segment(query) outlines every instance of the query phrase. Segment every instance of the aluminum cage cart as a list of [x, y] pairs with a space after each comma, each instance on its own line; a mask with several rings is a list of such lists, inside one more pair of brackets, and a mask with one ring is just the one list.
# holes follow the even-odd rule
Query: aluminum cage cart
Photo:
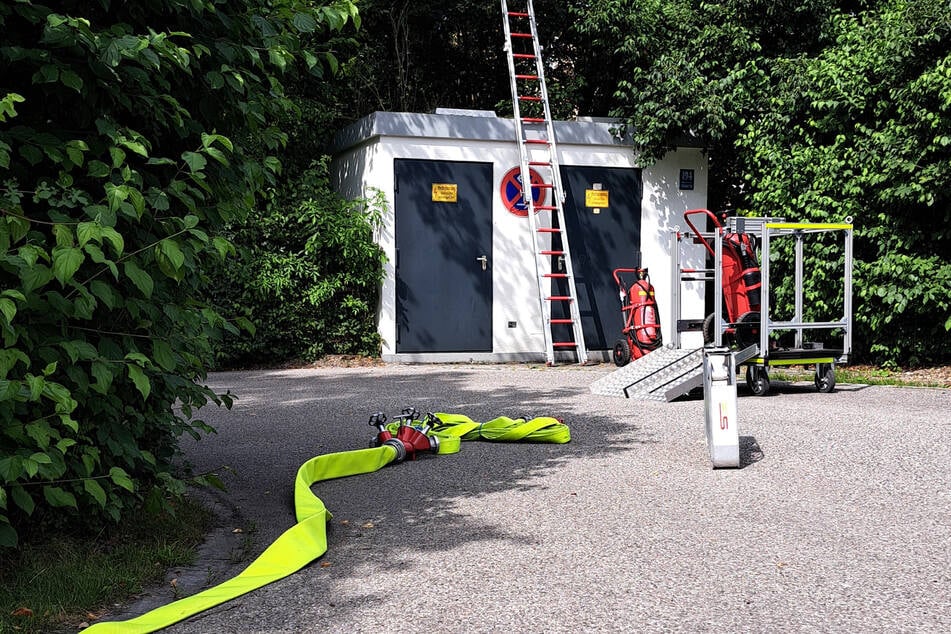
[[[672, 235], [673, 275], [675, 294], [671, 301], [675, 331], [672, 337], [674, 347], [680, 347], [680, 332], [701, 329], [697, 320], [681, 320], [680, 315], [679, 287], [682, 282], [713, 282], [716, 289], [721, 289], [716, 297], [723, 297], [723, 234], [751, 234], [760, 242], [761, 300], [758, 325], [753, 332], [758, 342], [758, 352], [746, 362], [746, 383], [753, 393], [760, 396], [768, 393], [770, 386], [768, 368], [778, 366], [813, 366], [815, 370], [814, 384], [819, 392], [831, 392], [835, 386], [835, 365], [848, 363], [852, 341], [852, 254], [853, 226], [849, 217], [844, 223], [795, 223], [776, 218], [751, 218], [734, 217], [726, 219], [723, 226], [711, 232], [699, 232], [691, 238], [694, 243], [712, 239], [714, 250], [714, 268], [694, 269], [681, 267], [681, 242], [692, 237], [676, 228]], [[805, 321], [804, 290], [806, 283], [815, 281], [806, 276], [803, 263], [806, 240], [818, 234], [837, 234], [842, 235], [842, 296], [842, 316], [825, 321]], [[771, 245], [789, 239], [794, 240], [792, 269], [794, 304], [791, 319], [779, 319], [772, 315], [771, 296]], [[713, 345], [738, 344], [733, 338], [738, 326], [751, 327], [751, 323], [731, 323], [724, 318], [723, 301], [713, 301]], [[832, 344], [807, 341], [805, 334], [813, 331], [828, 331], [836, 341]], [[835, 283], [834, 278], [828, 278], [822, 283]]]

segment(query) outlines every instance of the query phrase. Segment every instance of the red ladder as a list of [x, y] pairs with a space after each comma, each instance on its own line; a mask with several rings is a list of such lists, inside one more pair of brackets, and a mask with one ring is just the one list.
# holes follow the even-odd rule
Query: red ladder
[[[532, 0], [521, 2], [525, 10], [510, 11], [506, 0], [501, 0], [517, 142], [519, 150], [523, 202], [527, 205], [529, 225], [533, 238], [539, 301], [543, 320], [547, 363], [554, 366], [556, 350], [572, 353], [578, 364], [587, 363], [588, 358], [582, 330], [575, 280], [564, 219], [564, 192], [559, 165], [556, 138], [550, 109], [535, 15]], [[545, 204], [535, 204], [533, 191], [526, 193], [524, 183], [532, 183], [531, 172], [535, 169], [545, 182], [531, 185], [531, 190], [541, 190], [541, 198], [551, 199]], [[567, 318], [552, 318], [554, 305], [567, 306]], [[556, 330], [560, 334], [557, 340], [553, 335]]]

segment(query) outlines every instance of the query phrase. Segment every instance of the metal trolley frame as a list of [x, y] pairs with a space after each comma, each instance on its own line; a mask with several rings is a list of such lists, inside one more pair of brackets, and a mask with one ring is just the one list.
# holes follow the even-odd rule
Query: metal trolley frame
[[[780, 218], [756, 218], [730, 217], [722, 229], [694, 236], [675, 227], [671, 235], [673, 295], [671, 299], [672, 321], [676, 326], [671, 345], [680, 348], [680, 332], [702, 329], [702, 320], [681, 320], [680, 286], [685, 282], [713, 282], [716, 289], [720, 289], [716, 296], [722, 298], [723, 233], [750, 233], [760, 240], [760, 267], [762, 281], [757, 353], [741, 363], [747, 367], [746, 381], [754, 394], [763, 395], [769, 391], [769, 366], [815, 366], [815, 386], [821, 392], [831, 392], [835, 385], [834, 365], [848, 363], [852, 345], [852, 256], [853, 226], [849, 217], [842, 223], [792, 223]], [[843, 256], [843, 314], [841, 318], [829, 321], [805, 321], [803, 290], [806, 278], [803, 263], [805, 249], [804, 240], [809, 234], [842, 232]], [[794, 239], [794, 310], [791, 320], [773, 319], [770, 315], [770, 246], [775, 240]], [[698, 242], [703, 239], [714, 242], [714, 268], [683, 268], [682, 241]], [[806, 341], [803, 334], [813, 330], [841, 330], [841, 347], [825, 347]], [[722, 301], [715, 301], [713, 309], [713, 346], [722, 347], [726, 329], [737, 325], [724, 321]], [[790, 347], [779, 347], [771, 335], [781, 331], [792, 331], [795, 339]]]

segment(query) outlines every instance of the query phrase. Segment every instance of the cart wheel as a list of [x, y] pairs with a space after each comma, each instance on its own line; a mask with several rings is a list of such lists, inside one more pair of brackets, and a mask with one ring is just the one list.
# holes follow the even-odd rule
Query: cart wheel
[[706, 316], [703, 322], [702, 327], [703, 341], [705, 345], [711, 344], [714, 340], [715, 336], [714, 329], [714, 314], [712, 313]]
[[817, 390], [822, 393], [828, 393], [833, 391], [836, 384], [834, 368], [833, 364], [817, 364], [816, 369], [815, 379], [814, 379]]
[[753, 311], [742, 314], [736, 326], [736, 337], [738, 348], [744, 348], [751, 345], [758, 344], [760, 339], [759, 335], [760, 315], [759, 311]]
[[617, 367], [622, 367], [628, 364], [631, 359], [631, 352], [630, 345], [627, 339], [623, 337], [616, 340], [613, 349], [613, 360]]
[[748, 386], [755, 396], [762, 396], [768, 393], [770, 388], [770, 382], [767, 370], [758, 366], [747, 366], [746, 381]]

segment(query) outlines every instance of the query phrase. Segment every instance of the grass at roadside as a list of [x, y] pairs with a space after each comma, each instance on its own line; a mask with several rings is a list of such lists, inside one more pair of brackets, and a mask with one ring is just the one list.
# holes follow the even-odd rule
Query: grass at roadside
[[136, 521], [123, 524], [108, 533], [96, 537], [60, 535], [33, 541], [27, 540], [16, 553], [0, 553], [0, 632], [41, 632], [74, 631], [84, 622], [90, 623], [98, 617], [101, 607], [124, 601], [134, 596], [148, 586], [161, 581], [168, 568], [189, 563], [193, 560], [196, 546], [202, 541], [214, 520], [210, 511], [187, 499], [175, 506], [175, 515], [138, 516]]
[[[869, 366], [837, 366], [835, 370], [836, 382], [840, 384], [854, 384], [923, 387], [951, 388], [951, 372], [943, 368], [934, 368], [926, 370], [910, 371], [893, 370]], [[770, 368], [771, 379], [785, 381], [813, 381], [814, 369], [794, 366], [780, 369]]]

